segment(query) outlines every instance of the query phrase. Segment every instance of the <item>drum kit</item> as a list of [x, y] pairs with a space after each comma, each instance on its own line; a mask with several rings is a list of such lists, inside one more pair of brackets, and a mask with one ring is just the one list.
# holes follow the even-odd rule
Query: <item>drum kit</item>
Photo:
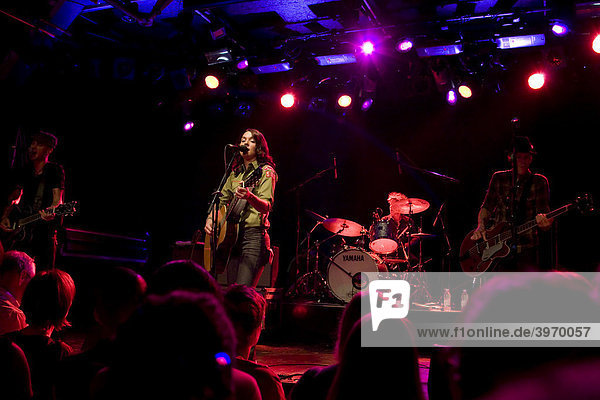
[[[422, 232], [422, 220], [418, 226], [414, 222], [414, 216], [427, 210], [430, 206], [426, 200], [415, 198], [408, 198], [400, 202], [399, 209], [401, 214], [399, 222], [390, 216], [381, 217], [381, 213], [373, 212], [373, 220], [368, 231], [362, 224], [343, 218], [327, 218], [309, 210], [305, 211], [317, 221], [308, 234], [306, 256], [306, 273], [297, 279], [291, 290], [298, 294], [315, 298], [320, 301], [332, 296], [339, 301], [346, 303], [350, 301], [353, 295], [367, 287], [360, 272], [390, 272], [400, 275], [412, 272], [423, 272], [423, 266], [427, 261], [423, 261], [422, 240], [435, 237], [435, 235]], [[330, 235], [321, 241], [311, 241], [310, 236], [321, 225]], [[427, 298], [431, 298], [428, 292], [426, 282], [418, 279], [412, 285]], [[322, 247], [326, 242], [344, 243], [336, 246]], [[354, 245], [347, 245], [346, 239], [355, 240]], [[410, 248], [418, 248], [415, 255]]]

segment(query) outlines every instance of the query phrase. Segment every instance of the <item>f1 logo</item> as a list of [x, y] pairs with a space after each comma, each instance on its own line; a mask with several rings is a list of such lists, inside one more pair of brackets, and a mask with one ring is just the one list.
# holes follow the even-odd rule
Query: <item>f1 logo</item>
[[372, 330], [377, 331], [382, 320], [389, 319], [402, 319], [408, 316], [410, 300], [410, 285], [407, 281], [401, 280], [375, 280], [370, 283], [369, 290], [369, 294], [372, 324]]

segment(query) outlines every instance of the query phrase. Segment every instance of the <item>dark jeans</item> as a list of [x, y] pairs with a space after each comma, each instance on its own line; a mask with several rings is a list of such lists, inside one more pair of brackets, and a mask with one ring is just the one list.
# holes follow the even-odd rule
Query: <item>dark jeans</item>
[[238, 240], [232, 251], [231, 256], [227, 265], [227, 278], [228, 284], [237, 283], [255, 287], [258, 282], [265, 265], [268, 263], [270, 254], [270, 239], [266, 229], [255, 227], [240, 229]]

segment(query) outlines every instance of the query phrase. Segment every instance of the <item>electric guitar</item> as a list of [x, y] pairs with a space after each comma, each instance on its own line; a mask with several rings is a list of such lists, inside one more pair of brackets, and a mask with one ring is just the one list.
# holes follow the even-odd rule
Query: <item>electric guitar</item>
[[[248, 202], [246, 199], [240, 199], [234, 196], [229, 205], [229, 206], [224, 205], [220, 207], [216, 224], [216, 231], [219, 236], [215, 238], [214, 261], [211, 246], [211, 235], [206, 234], [204, 244], [204, 267], [209, 270], [214, 267], [218, 273], [223, 273], [230, 257], [231, 250], [237, 241], [239, 230], [239, 224], [241, 216], [245, 210]], [[252, 172], [240, 185], [251, 191], [258, 182], [262, 176], [262, 169], [259, 167]]]
[[[471, 240], [474, 230], [468, 233], [461, 245], [459, 256], [459, 262], [463, 271], [471, 277], [475, 277], [494, 267], [500, 259], [508, 256], [511, 252], [512, 232], [508, 223], [500, 223], [491, 229], [486, 231], [486, 236], [487, 240], [481, 240], [475, 241]], [[567, 204], [546, 214], [547, 219], [555, 218], [576, 207], [580, 212], [592, 211], [591, 197], [588, 193], [579, 197], [572, 203]], [[516, 234], [520, 235], [536, 227], [538, 223], [533, 219], [516, 227]]]
[[[32, 237], [32, 232], [30, 228], [35, 222], [43, 221], [41, 215], [38, 213], [34, 213], [30, 210], [25, 209], [21, 209], [17, 206], [12, 211], [9, 217], [10, 225], [4, 233], [2, 238], [2, 242], [6, 250], [10, 250], [18, 243], [31, 241]], [[53, 213], [56, 216], [73, 216], [78, 210], [78, 201], [72, 201], [72, 202], [61, 204], [57, 206], [52, 211], [52, 207], [46, 208], [44, 211]]]

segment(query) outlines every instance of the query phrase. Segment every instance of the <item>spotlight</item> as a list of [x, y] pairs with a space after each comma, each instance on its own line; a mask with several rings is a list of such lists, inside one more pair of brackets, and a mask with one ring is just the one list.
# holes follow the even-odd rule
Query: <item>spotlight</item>
[[361, 110], [363, 111], [367, 111], [372, 105], [374, 100], [372, 98], [368, 98], [364, 100], [361, 106]]
[[447, 92], [446, 99], [448, 103], [448, 104], [453, 105], [457, 102], [457, 97], [456, 93], [454, 89], [452, 89]]
[[592, 43], [592, 47], [593, 51], [599, 54], [600, 54], [600, 34], [597, 34]]
[[545, 82], [545, 75], [542, 73], [535, 73], [531, 75], [530, 75], [528, 79], [528, 84], [530, 88], [536, 90], [540, 89], [544, 86]]
[[219, 82], [218, 78], [212, 75], [209, 75], [205, 77], [205, 83], [207, 87], [211, 89], [215, 89], [219, 86]]
[[459, 94], [464, 98], [469, 98], [472, 96], [472, 92], [471, 88], [467, 85], [465, 84], [461, 84], [458, 89]]
[[396, 45], [396, 50], [400, 52], [401, 53], [406, 53], [410, 51], [413, 47], [413, 42], [409, 39], [401, 39]]
[[247, 59], [243, 59], [238, 62], [236, 66], [238, 70], [242, 70], [246, 69], [249, 65], [249, 64]]
[[371, 41], [365, 41], [361, 46], [361, 51], [366, 55], [371, 55], [374, 51], [375, 50], [374, 45]]
[[562, 37], [566, 35], [569, 31], [568, 27], [566, 24], [556, 21], [558, 22], [554, 22], [551, 29], [554, 35], [560, 37]]
[[282, 95], [280, 100], [281, 104], [284, 108], [291, 108], [295, 103], [295, 99], [294, 95], [290, 93], [285, 93], [287, 94]]
[[349, 107], [351, 105], [352, 101], [352, 100], [351, 96], [345, 94], [338, 97], [338, 105], [343, 108]]
[[187, 121], [184, 125], [183, 127], [184, 131], [189, 132], [194, 126], [194, 122], [192, 121]]

